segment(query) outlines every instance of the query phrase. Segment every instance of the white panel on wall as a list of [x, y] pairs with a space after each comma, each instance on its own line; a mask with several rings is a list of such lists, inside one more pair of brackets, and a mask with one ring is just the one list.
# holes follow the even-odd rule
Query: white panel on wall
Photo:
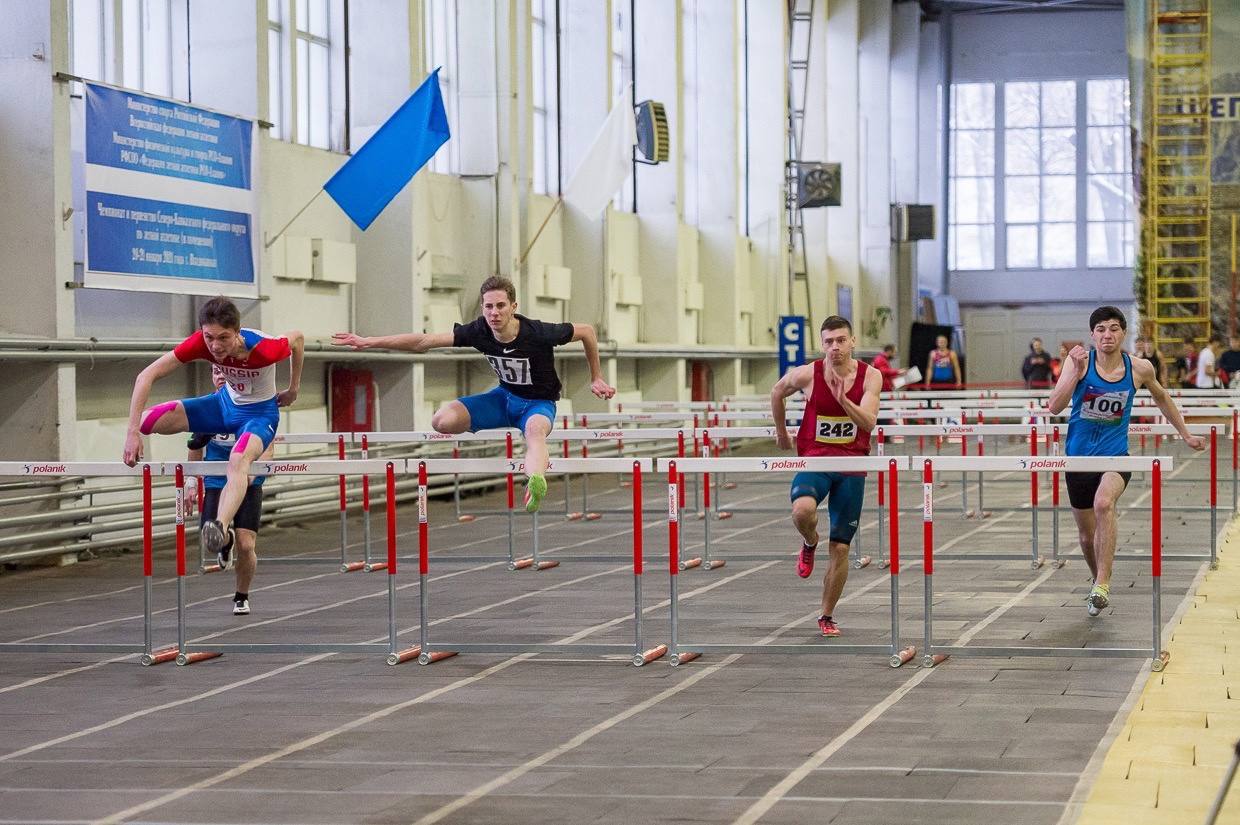
[[696, 281], [684, 283], [684, 295], [685, 309], [699, 311], [704, 308], [704, 290], [702, 284]]
[[552, 265], [544, 265], [541, 296], [566, 301], [571, 299], [572, 270], [568, 267]]
[[426, 303], [426, 330], [433, 332], [444, 332], [452, 330], [454, 324], [462, 323], [462, 317], [459, 305], [455, 302], [447, 302], [438, 301]]
[[642, 282], [639, 276], [613, 272], [614, 296], [615, 304], [623, 306], [636, 306], [642, 304], [643, 296]]
[[356, 247], [353, 243], [316, 238], [312, 242], [312, 251], [313, 259], [312, 276], [313, 280], [350, 284], [356, 283]]
[[286, 235], [272, 246], [272, 270], [275, 277], [293, 280], [310, 280], [313, 276], [314, 265], [312, 238]]

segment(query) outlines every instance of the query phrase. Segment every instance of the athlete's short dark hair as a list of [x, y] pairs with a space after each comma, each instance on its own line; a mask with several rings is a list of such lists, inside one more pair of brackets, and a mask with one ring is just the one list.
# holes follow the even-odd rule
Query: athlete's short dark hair
[[209, 324], [215, 324], [229, 329], [240, 330], [240, 313], [235, 304], [229, 299], [223, 296], [218, 296], [206, 302], [200, 309], [198, 315], [198, 322], [200, 327]]
[[516, 299], [516, 291], [515, 286], [511, 280], [501, 276], [492, 276], [485, 279], [480, 288], [480, 297], [490, 291], [502, 290], [506, 293], [509, 300], [515, 303]]
[[1111, 320], [1115, 320], [1119, 322], [1122, 330], [1126, 330], [1127, 326], [1126, 318], [1120, 309], [1114, 306], [1106, 305], [1096, 309], [1091, 313], [1089, 321], [1089, 329], [1092, 330], [1099, 324]]
[[883, 346], [883, 352], [889, 354], [895, 352], [896, 348], [897, 347], [893, 344], [890, 343]]
[[848, 319], [838, 315], [831, 315], [824, 320], [820, 328], [820, 332], [842, 328], [846, 328], [851, 336], [852, 330], [851, 324]]
[[1215, 333], [1210, 336], [1207, 344], [1212, 344], [1216, 343], [1220, 345], [1224, 345], [1224, 340], [1221, 334]]

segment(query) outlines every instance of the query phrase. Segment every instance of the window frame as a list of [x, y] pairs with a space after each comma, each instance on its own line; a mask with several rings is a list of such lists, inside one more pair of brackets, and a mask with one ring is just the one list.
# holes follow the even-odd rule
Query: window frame
[[[459, 57], [459, 5], [457, 0], [423, 0], [423, 50], [426, 74], [440, 68], [439, 79], [441, 91], [450, 130], [453, 135], [459, 134], [459, 99], [458, 95]], [[442, 174], [460, 174], [459, 140], [448, 140], [436, 153], [427, 164], [431, 172]]]
[[[995, 267], [997, 220], [996, 168], [998, 163], [996, 109], [999, 95], [996, 83], [989, 81], [951, 83], [951, 104], [947, 122], [951, 146], [948, 164], [948, 267], [950, 271], [971, 272], [993, 271]], [[957, 89], [967, 86], [988, 87], [991, 98], [991, 109], [988, 126], [958, 126], [956, 114]], [[960, 174], [956, 148], [959, 133], [976, 133], [985, 140], [987, 134], [991, 143], [991, 167], [989, 175], [976, 173]], [[958, 219], [959, 210], [957, 206], [959, 187], [958, 181], [962, 180], [983, 181], [990, 181], [991, 195], [990, 219], [963, 221]], [[988, 227], [990, 236], [988, 266], [984, 254], [981, 266], [959, 267], [959, 238], [958, 227], [975, 227], [982, 244], [979, 249], [985, 250], [984, 238]]]
[[533, 192], [558, 197], [562, 192], [562, 171], [560, 161], [560, 115], [558, 103], [559, 82], [560, 0], [531, 0], [531, 130], [532, 162], [530, 173], [530, 184]]

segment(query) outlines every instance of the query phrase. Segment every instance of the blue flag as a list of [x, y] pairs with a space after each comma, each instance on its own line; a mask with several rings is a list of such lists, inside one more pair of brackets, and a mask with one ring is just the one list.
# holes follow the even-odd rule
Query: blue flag
[[451, 136], [442, 98], [436, 69], [423, 83], [337, 172], [323, 188], [360, 229], [365, 230], [417, 172]]

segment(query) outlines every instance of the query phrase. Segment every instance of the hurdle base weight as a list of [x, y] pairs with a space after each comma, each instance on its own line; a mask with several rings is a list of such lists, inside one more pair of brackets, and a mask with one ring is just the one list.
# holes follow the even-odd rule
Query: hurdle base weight
[[718, 559], [707, 562], [703, 567], [703, 569], [710, 570], [718, 569], [724, 567], [726, 564], [726, 560]]
[[949, 654], [935, 654], [931, 655], [926, 655], [922, 657], [922, 666], [928, 668], [937, 666], [949, 658]]
[[567, 521], [576, 521], [580, 520], [584, 517], [584, 513], [578, 512], [574, 512], [566, 515], [565, 517]]
[[213, 564], [209, 565], [204, 565], [200, 567], [200, 572], [203, 574], [207, 574], [211, 573], [220, 572], [221, 568], [219, 564]]
[[872, 562], [872, 558], [869, 556], [861, 556], [853, 561], [853, 569], [862, 569], [868, 566]]
[[341, 566], [341, 572], [348, 572], [363, 571], [367, 569], [367, 564], [363, 561], [356, 561], [354, 562], [343, 563]]
[[419, 654], [418, 661], [419, 665], [428, 665], [457, 655], [457, 651], [441, 650], [428, 653]]
[[184, 666], [221, 657], [223, 654], [218, 652], [202, 651], [187, 654], [181, 653], [177, 654], [175, 659], [177, 666]]
[[634, 654], [632, 661], [633, 665], [639, 667], [663, 657], [668, 653], [668, 645], [664, 644], [660, 644], [639, 654]]
[[1045, 564], [1047, 560], [1043, 557], [1038, 557], [1037, 559], [1030, 561], [1031, 569], [1036, 570], [1041, 569]]
[[907, 663], [913, 659], [917, 652], [916, 646], [908, 646], [890, 657], [889, 663], [892, 668], [897, 668]]
[[671, 658], [670, 665], [674, 667], [693, 661], [701, 656], [701, 652], [682, 652]]
[[717, 520], [726, 520], [732, 518], [733, 513], [729, 511], [719, 511], [716, 516]]
[[694, 557], [694, 558], [683, 560], [679, 563], [679, 569], [682, 571], [698, 567], [702, 564], [702, 557]]
[[458, 523], [468, 523], [477, 520], [475, 515], [464, 514], [457, 517]]
[[1165, 668], [1170, 658], [1170, 651], [1164, 650], [1160, 652], [1159, 656], [1151, 661], [1151, 670], [1154, 672], [1162, 672]]
[[560, 562], [556, 560], [544, 560], [538, 562], [535, 566], [535, 570], [541, 571], [551, 569], [559, 566]]
[[387, 665], [392, 666], [416, 659], [421, 655], [421, 646], [415, 646], [404, 650], [389, 654], [385, 660]]
[[376, 562], [366, 565], [364, 568], [364, 572], [375, 572], [388, 569], [388, 565], [387, 562]]
[[532, 566], [534, 562], [532, 557], [525, 557], [527, 558], [517, 559], [509, 564], [509, 570], [512, 571], [525, 569]]
[[175, 645], [158, 650], [142, 654], [140, 658], [140, 663], [144, 666], [148, 666], [155, 665], [175, 660], [180, 650]]
[[602, 513], [592, 512], [585, 515], [585, 521], [595, 521], [601, 519]]

